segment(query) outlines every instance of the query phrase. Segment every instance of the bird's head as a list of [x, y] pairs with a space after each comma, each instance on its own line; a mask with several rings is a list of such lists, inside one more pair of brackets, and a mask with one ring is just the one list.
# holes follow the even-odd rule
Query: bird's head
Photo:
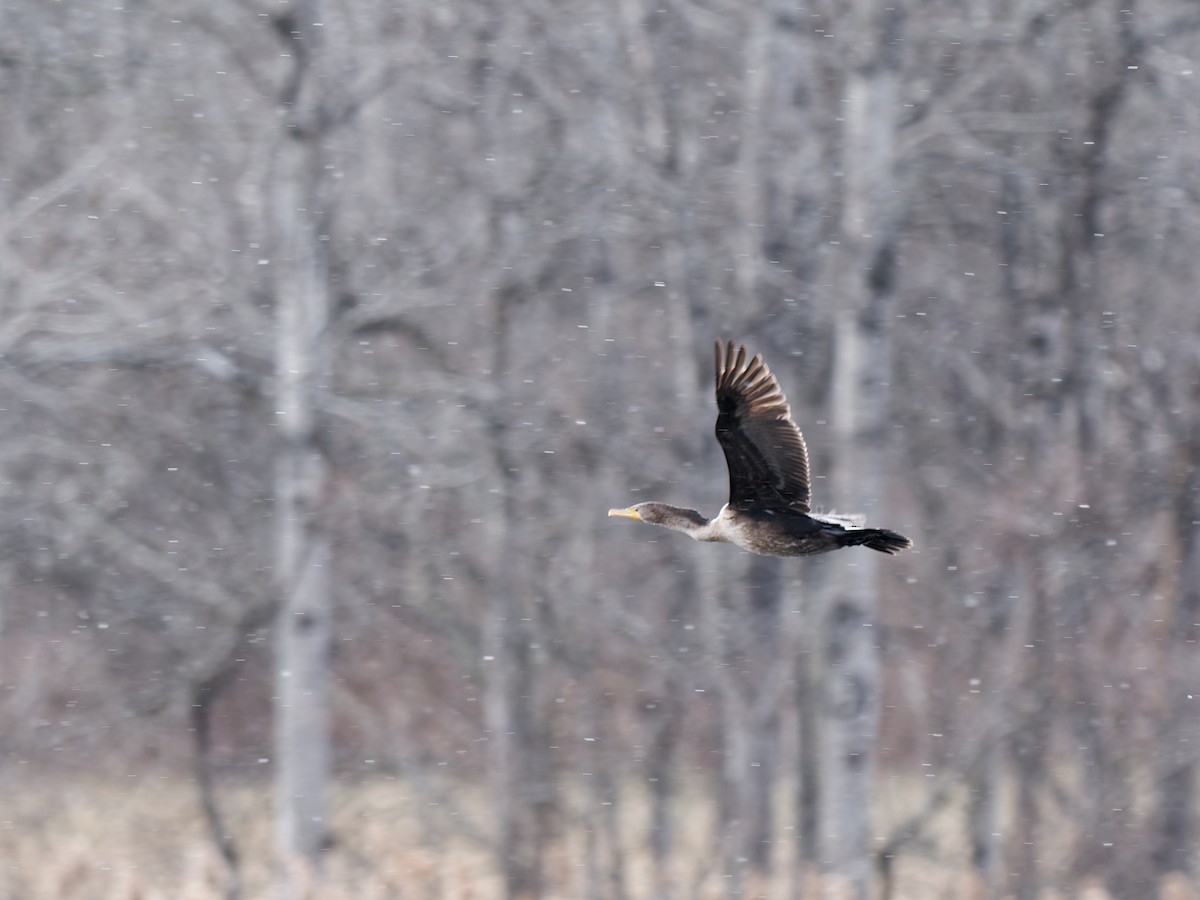
[[663, 503], [651, 501], [640, 503], [625, 509], [610, 509], [607, 515], [630, 518], [641, 522], [675, 528], [679, 530], [690, 530], [704, 525], [706, 521], [697, 511], [673, 506]]
[[624, 517], [633, 519], [637, 521], [648, 521], [643, 515], [643, 508], [653, 505], [648, 503], [642, 503], [626, 508], [615, 508], [608, 511], [608, 517]]

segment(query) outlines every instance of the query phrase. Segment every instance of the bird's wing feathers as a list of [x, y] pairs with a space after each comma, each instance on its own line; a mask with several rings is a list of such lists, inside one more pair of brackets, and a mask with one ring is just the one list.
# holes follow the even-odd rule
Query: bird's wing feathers
[[717, 341], [715, 357], [715, 381], [718, 412], [716, 435], [724, 451], [730, 475], [730, 506], [734, 509], [777, 506], [786, 506], [797, 512], [808, 513], [810, 508], [810, 486], [807, 448], [800, 430], [791, 419], [789, 406], [779, 384], [759, 355], [748, 360], [745, 348], [729, 342], [727, 346]]

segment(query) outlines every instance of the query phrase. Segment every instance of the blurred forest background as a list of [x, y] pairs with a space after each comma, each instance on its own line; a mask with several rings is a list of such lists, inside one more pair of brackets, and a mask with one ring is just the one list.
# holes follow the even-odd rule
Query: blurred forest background
[[[0, 542], [0, 897], [809, 898], [1195, 898], [1200, 669], [1200, 302], [1200, 8], [1177, 0], [894, 1], [672, 0], [215, 0], [205, 3], [7, 1], [0, 8], [0, 280]], [[719, 336], [745, 342], [771, 363], [811, 444], [817, 501], [912, 536], [917, 548], [892, 560], [854, 549], [813, 560], [773, 560], [604, 517], [608, 508], [654, 498], [715, 512], [726, 496], [724, 463], [712, 434], [711, 347]]]

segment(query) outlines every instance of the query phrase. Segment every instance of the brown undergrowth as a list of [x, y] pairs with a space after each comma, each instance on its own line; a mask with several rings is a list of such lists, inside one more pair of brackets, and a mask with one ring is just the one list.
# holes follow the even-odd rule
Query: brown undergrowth
[[[194, 785], [183, 777], [146, 773], [119, 778], [38, 775], [0, 782], [0, 900], [220, 900], [230, 896], [230, 872], [208, 837]], [[331, 826], [335, 839], [321, 880], [300, 878], [302, 897], [324, 900], [413, 900], [499, 900], [502, 886], [486, 836], [487, 799], [476, 786], [411, 787], [398, 779], [379, 777], [366, 782], [336, 785], [331, 796]], [[565, 815], [558, 841], [544, 855], [548, 900], [617, 896], [611, 868], [618, 859], [623, 892], [632, 898], [660, 896], [707, 899], [728, 896], [729, 885], [716, 860], [709, 805], [699, 795], [678, 798], [676, 860], [655, 872], [645, 839], [647, 811], [631, 791], [620, 812], [620, 848], [608, 846], [582, 796], [563, 800], [577, 814]], [[220, 801], [240, 857], [238, 885], [244, 899], [274, 897], [270, 795], [268, 783], [223, 785]], [[966, 872], [964, 854], [953, 838], [955, 816], [949, 814], [937, 828], [939, 848], [905, 855], [896, 860], [894, 900], [946, 900], [987, 896]], [[768, 900], [791, 898], [798, 879], [803, 897], [830, 900], [849, 894], [835, 882], [797, 877], [791, 863], [791, 828], [781, 818], [774, 876], [766, 879], [748, 873], [734, 889], [735, 896]], [[1175, 876], [1159, 888], [1173, 900], [1197, 900], [1191, 883]], [[1108, 900], [1101, 887], [1085, 882], [1076, 893], [1049, 892], [1045, 900], [1079, 897]], [[893, 799], [881, 818], [899, 816], [903, 804]]]

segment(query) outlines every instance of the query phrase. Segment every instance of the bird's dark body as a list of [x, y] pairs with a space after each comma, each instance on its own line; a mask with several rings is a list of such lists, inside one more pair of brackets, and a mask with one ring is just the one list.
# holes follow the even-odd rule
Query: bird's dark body
[[731, 543], [757, 554], [784, 557], [815, 555], [844, 547], [863, 546], [891, 555], [911, 546], [910, 539], [887, 529], [862, 528], [860, 518], [812, 513], [808, 451], [802, 433], [791, 418], [789, 406], [778, 383], [759, 355], [749, 358], [744, 347], [717, 342], [715, 356], [715, 394], [718, 410], [715, 432], [726, 458], [730, 487], [729, 501], [711, 521], [694, 510], [648, 500], [629, 508], [612, 510], [608, 513], [685, 532], [698, 541]]
[[835, 521], [826, 521], [804, 514], [783, 510], [745, 510], [732, 517], [725, 531], [724, 539], [754, 553], [767, 556], [788, 557], [813, 555], [851, 546], [866, 546], [884, 553], [893, 554], [910, 545], [909, 540], [887, 529], [849, 528]]

